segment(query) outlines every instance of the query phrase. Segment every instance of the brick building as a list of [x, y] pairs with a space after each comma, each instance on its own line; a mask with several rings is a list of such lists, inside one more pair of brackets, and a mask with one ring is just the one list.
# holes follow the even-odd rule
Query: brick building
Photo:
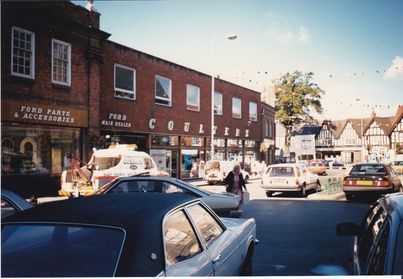
[[[109, 34], [99, 29], [100, 14], [68, 2], [2, 2], [2, 60], [1, 64], [2, 100], [2, 185], [24, 195], [57, 193], [60, 174], [66, 166], [65, 155], [71, 153], [86, 162], [92, 149], [106, 147], [113, 142], [137, 144], [139, 149], [150, 153], [156, 160], [159, 167], [170, 172], [172, 176], [183, 178], [197, 178], [199, 165], [210, 158], [211, 118], [211, 76], [136, 50], [108, 40]], [[263, 139], [260, 94], [217, 78], [215, 85], [215, 157], [226, 160], [233, 159], [242, 162], [260, 159], [259, 148]]]

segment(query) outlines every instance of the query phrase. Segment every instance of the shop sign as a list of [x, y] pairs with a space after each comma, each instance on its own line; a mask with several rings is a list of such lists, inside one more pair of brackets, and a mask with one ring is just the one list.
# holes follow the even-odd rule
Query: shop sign
[[107, 119], [101, 120], [101, 125], [113, 127], [120, 127], [127, 128], [131, 128], [131, 123], [129, 122], [127, 122], [127, 115], [123, 114], [115, 113], [109, 113]]
[[86, 109], [75, 108], [71, 107], [57, 105], [53, 105], [29, 102], [25, 101], [3, 100], [2, 103], [2, 120], [11, 121], [40, 124], [50, 124], [64, 126], [84, 127], [88, 126], [88, 113]]
[[[157, 119], [155, 118], [150, 118], [148, 124], [148, 128], [152, 130], [156, 129]], [[183, 129], [184, 133], [188, 133], [190, 131], [191, 123], [189, 122], [184, 122], [184, 124]], [[175, 124], [173, 120], [170, 120], [167, 125], [167, 129], [170, 131], [173, 131], [174, 127]], [[230, 136], [230, 128], [228, 127], [224, 127], [224, 135], [226, 136]], [[203, 124], [199, 124], [199, 134], [204, 134], [205, 130], [204, 131], [204, 126]], [[235, 130], [235, 137], [240, 137], [241, 135], [241, 129], [237, 128]], [[250, 130], [247, 128], [244, 132], [244, 136], [245, 138], [249, 138], [250, 134]], [[214, 125], [213, 131], [214, 135], [216, 134], [218, 127]]]

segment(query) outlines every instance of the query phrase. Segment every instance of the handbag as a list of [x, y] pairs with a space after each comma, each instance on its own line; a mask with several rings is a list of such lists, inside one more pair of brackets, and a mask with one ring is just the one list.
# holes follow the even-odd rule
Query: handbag
[[249, 204], [250, 198], [250, 193], [245, 191], [244, 193], [243, 191], [243, 204]]

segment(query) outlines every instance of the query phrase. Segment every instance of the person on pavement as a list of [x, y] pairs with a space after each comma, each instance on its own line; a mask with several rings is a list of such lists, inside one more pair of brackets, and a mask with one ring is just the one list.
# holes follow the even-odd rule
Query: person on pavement
[[247, 190], [246, 185], [242, 174], [240, 171], [240, 167], [239, 165], [235, 165], [232, 171], [226, 176], [225, 181], [226, 186], [227, 184], [226, 191], [230, 192], [240, 196], [241, 201], [243, 204], [243, 193], [242, 189], [244, 188], [246, 192]]

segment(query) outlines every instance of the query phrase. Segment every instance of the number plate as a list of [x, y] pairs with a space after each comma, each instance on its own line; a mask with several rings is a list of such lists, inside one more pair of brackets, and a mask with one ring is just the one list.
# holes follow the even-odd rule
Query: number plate
[[371, 181], [366, 181], [360, 180], [362, 181], [356, 181], [356, 185], [368, 186], [372, 186], [373, 184], [373, 182]]

